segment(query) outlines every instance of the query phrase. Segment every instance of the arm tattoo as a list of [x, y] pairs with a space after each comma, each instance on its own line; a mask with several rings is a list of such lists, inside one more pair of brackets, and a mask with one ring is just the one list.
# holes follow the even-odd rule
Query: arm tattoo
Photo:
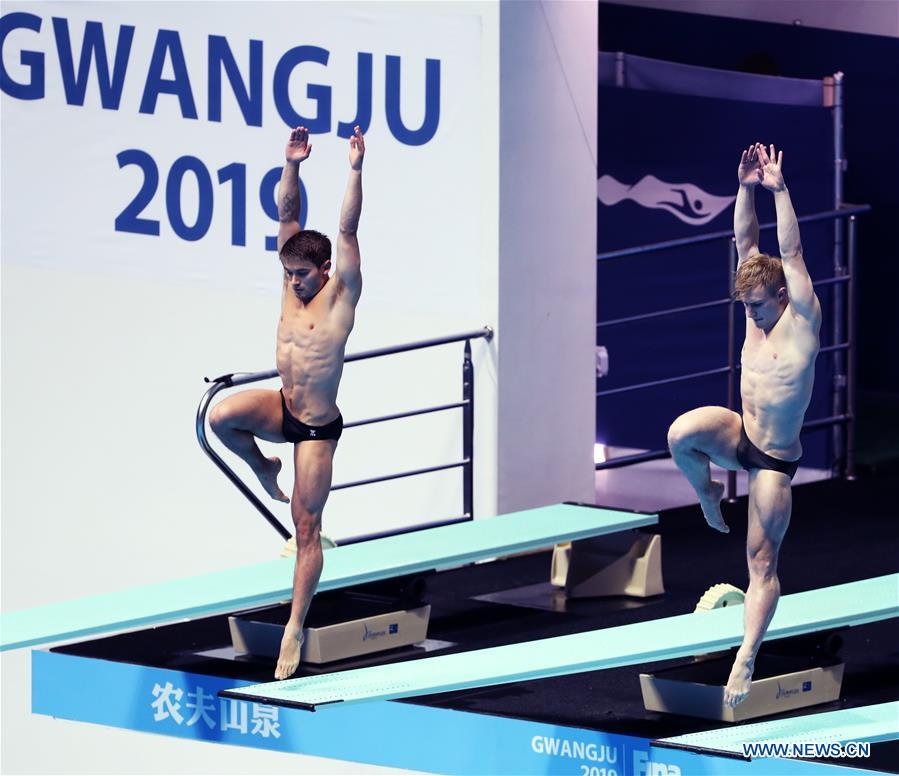
[[293, 216], [297, 202], [295, 193], [287, 192], [281, 198], [279, 204], [279, 220], [283, 222], [293, 220]]

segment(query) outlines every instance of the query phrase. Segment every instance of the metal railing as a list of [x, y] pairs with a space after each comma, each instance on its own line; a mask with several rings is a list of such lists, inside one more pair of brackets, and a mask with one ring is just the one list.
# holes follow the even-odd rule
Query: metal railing
[[[492, 340], [493, 331], [489, 326], [479, 330], [356, 353], [345, 356], [344, 363], [364, 360], [413, 351], [459, 342], [465, 342], [462, 369], [462, 401], [347, 422], [344, 429], [462, 408], [462, 460], [333, 485], [331, 491], [346, 489], [461, 467], [463, 474], [463, 515], [429, 523], [429, 528], [473, 519], [474, 411], [475, 392], [474, 368], [471, 356], [471, 340], [478, 339]], [[196, 432], [200, 446], [213, 462], [284, 539], [290, 539], [292, 534], [211, 447], [206, 434], [206, 415], [212, 399], [222, 390], [278, 377], [277, 369], [253, 373], [231, 373], [212, 379], [204, 378], [206, 382], [212, 384], [200, 401], [196, 419]], [[341, 545], [416, 529], [412, 528], [342, 540]]]
[[[812, 283], [816, 288], [832, 286], [834, 294], [833, 344], [820, 349], [818, 353], [833, 353], [840, 358], [846, 352], [844, 372], [842, 358], [835, 359], [835, 377], [833, 387], [832, 416], [804, 422], [802, 431], [831, 427], [838, 430], [835, 434], [835, 448], [839, 453], [841, 471], [848, 479], [855, 476], [855, 334], [856, 254], [857, 216], [870, 211], [870, 205], [858, 205], [798, 217], [799, 224], [833, 220], [837, 226], [844, 220], [848, 221], [848, 266], [835, 265], [834, 276]], [[736, 411], [737, 376], [740, 366], [737, 362], [735, 299], [729, 297], [598, 322], [596, 329], [728, 305], [728, 363], [720, 367], [598, 391], [597, 398], [720, 374], [728, 374], [726, 408]], [[736, 245], [732, 230], [724, 230], [693, 237], [676, 239], [597, 254], [597, 261], [604, 261], [726, 239], [728, 244], [728, 288], [733, 291], [737, 262]], [[611, 469], [671, 457], [668, 449], [659, 449], [613, 458], [594, 465], [596, 470]], [[727, 499], [734, 499], [736, 494], [736, 472], [727, 472]], [[776, 229], [776, 221], [760, 225], [760, 231]]]

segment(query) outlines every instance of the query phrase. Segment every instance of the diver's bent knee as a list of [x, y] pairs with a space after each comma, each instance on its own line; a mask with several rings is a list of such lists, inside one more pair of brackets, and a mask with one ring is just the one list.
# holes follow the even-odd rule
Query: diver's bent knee
[[684, 415], [680, 415], [670, 426], [667, 435], [668, 448], [673, 452], [691, 447], [694, 439], [698, 430], [695, 424]]
[[233, 417], [232, 413], [227, 410], [222, 404], [218, 404], [210, 410], [209, 419], [210, 426], [214, 432], [219, 433], [230, 428]]

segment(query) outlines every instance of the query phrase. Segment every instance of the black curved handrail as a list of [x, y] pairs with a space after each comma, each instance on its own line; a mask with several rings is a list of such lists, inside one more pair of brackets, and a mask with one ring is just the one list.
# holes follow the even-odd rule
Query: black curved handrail
[[[454, 409], [463, 409], [463, 461], [428, 467], [332, 486], [332, 491], [454, 468], [463, 468], [463, 501], [466, 519], [473, 518], [473, 482], [474, 372], [470, 342], [475, 339], [491, 340], [494, 333], [490, 326], [478, 330], [360, 352], [344, 356], [345, 363], [409, 352], [459, 342], [465, 342], [463, 361], [463, 401], [345, 423], [344, 428], [348, 428]], [[285, 540], [291, 539], [291, 533], [210, 445], [206, 432], [206, 416], [212, 399], [224, 389], [279, 377], [278, 369], [247, 373], [229, 373], [212, 379], [204, 378], [211, 386], [201, 399], [196, 416], [196, 433], [201, 448], [220, 470], [279, 534]], [[455, 517], [445, 522], [458, 522], [461, 518]]]

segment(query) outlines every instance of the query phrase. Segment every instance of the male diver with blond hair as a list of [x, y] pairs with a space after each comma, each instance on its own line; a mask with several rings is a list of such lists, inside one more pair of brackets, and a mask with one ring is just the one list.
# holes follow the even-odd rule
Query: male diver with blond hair
[[[285, 151], [286, 160], [278, 190], [279, 231], [276, 245], [283, 271], [280, 319], [277, 332], [276, 363], [282, 382], [281, 390], [246, 390], [227, 398], [212, 409], [210, 424], [223, 443], [250, 465], [268, 494], [279, 501], [289, 502], [296, 531], [297, 550], [290, 615], [283, 634], [274, 678], [284, 679], [295, 673], [300, 660], [304, 620], [322, 571], [323, 561], [320, 535], [322, 512], [330, 491], [333, 456], [344, 425], [336, 401], [344, 360], [345, 346], [353, 325], [362, 287], [357, 229], [362, 207], [361, 172], [365, 147], [359, 126], [349, 138], [349, 178], [342, 204], [336, 243], [336, 265], [331, 272], [331, 243], [321, 232], [300, 229], [299, 166], [311, 153], [308, 130], [299, 126], [291, 132]], [[271, 442], [293, 442], [294, 486], [289, 500], [276, 481], [281, 468], [281, 459], [264, 457], [256, 442], [256, 437]]]
[[[721, 407], [701, 407], [679, 416], [669, 428], [668, 443], [675, 461], [697, 493], [705, 519], [711, 527], [726, 534], [729, 530], [719, 509], [725, 485], [711, 478], [710, 462], [730, 470], [747, 469], [749, 476], [747, 551], [749, 582], [744, 605], [744, 636], [725, 689], [725, 703], [733, 708], [748, 696], [757, 653], [776, 608], [780, 592], [777, 570], [778, 552], [789, 523], [791, 510], [791, 483], [802, 454], [799, 434], [812, 392], [822, 312], [804, 261], [798, 223], [782, 173], [783, 153], [756, 143], [743, 151], [738, 170], [739, 188], [735, 202], [734, 229], [739, 260], [733, 293], [742, 303], [748, 320], [741, 358], [742, 415]], [[759, 253], [759, 227], [753, 200], [757, 184], [774, 193], [780, 259]]]

